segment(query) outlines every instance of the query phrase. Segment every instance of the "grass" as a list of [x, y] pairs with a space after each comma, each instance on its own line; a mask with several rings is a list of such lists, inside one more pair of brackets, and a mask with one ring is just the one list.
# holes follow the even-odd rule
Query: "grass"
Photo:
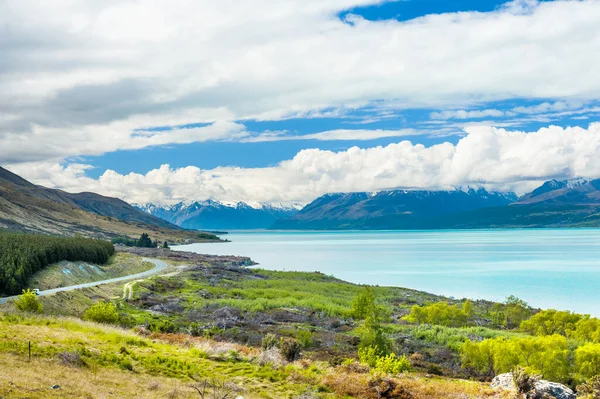
[[[185, 398], [200, 397], [190, 387], [191, 379], [216, 378], [240, 387], [242, 396], [248, 399], [269, 398], [295, 398], [309, 390], [322, 399], [355, 397], [362, 398], [377, 398], [377, 387], [382, 384], [393, 384], [397, 390], [411, 396], [395, 396], [401, 398], [421, 399], [464, 398], [503, 398], [483, 383], [443, 378], [430, 378], [418, 373], [395, 376], [386, 376], [351, 369], [346, 366], [331, 367], [327, 363], [301, 360], [283, 367], [261, 366], [255, 361], [260, 350], [234, 344], [226, 344], [179, 334], [155, 334], [147, 338], [123, 329], [81, 321], [77, 319], [12, 314], [0, 314], [0, 369], [12, 371], [0, 374], [0, 396], [7, 397], [75, 398], [109, 397], [170, 398]], [[60, 361], [63, 352], [78, 352], [83, 364], [75, 366]], [[32, 342], [32, 360], [27, 359], [28, 342]], [[61, 389], [50, 389], [56, 383]]]
[[28, 286], [32, 288], [37, 288], [44, 290], [114, 278], [142, 272], [152, 269], [155, 265], [149, 262], [145, 262], [139, 257], [126, 253], [116, 253], [106, 265], [95, 265], [84, 262], [62, 262], [52, 265], [37, 273], [29, 279]]
[[416, 340], [422, 341], [446, 347], [457, 352], [461, 345], [468, 340], [477, 341], [489, 338], [503, 337], [510, 338], [520, 337], [525, 335], [517, 332], [498, 330], [482, 327], [469, 327], [457, 328], [440, 326], [422, 325], [387, 325], [393, 331], [407, 333]]
[[[59, 353], [77, 351], [86, 365], [82, 372], [92, 373], [100, 369], [122, 374], [121, 379], [129, 379], [129, 376], [147, 376], [137, 381], [147, 383], [153, 378], [174, 379], [189, 383], [192, 376], [211, 378], [218, 377], [234, 382], [249, 392], [248, 397], [281, 398], [302, 391], [305, 387], [299, 384], [290, 383], [286, 380], [290, 373], [285, 369], [276, 370], [268, 366], [262, 367], [245, 359], [232, 362], [209, 359], [201, 344], [207, 340], [186, 338], [178, 345], [158, 339], [145, 338], [125, 330], [81, 321], [76, 319], [27, 316], [15, 314], [1, 316], [0, 323], [0, 353], [3, 360], [19, 358], [23, 361], [27, 358], [28, 341], [32, 343], [32, 354], [35, 364], [42, 365], [49, 361], [56, 361]], [[55, 369], [41, 369], [38, 374], [55, 375]], [[85, 386], [77, 385], [77, 389], [85, 389]], [[60, 385], [62, 381], [54, 381]], [[119, 392], [118, 396], [126, 396]], [[70, 381], [75, 384], [74, 378]]]
[[[210, 278], [189, 278], [177, 276], [185, 284], [177, 289], [176, 295], [187, 300], [189, 308], [213, 306], [219, 307], [228, 306], [248, 312], [257, 312], [275, 309], [301, 309], [324, 313], [329, 316], [349, 317], [352, 300], [361, 289], [361, 286], [345, 282], [320, 273], [282, 272], [252, 269], [252, 276], [241, 278], [221, 278], [216, 285]], [[408, 295], [420, 302], [434, 299], [435, 296], [407, 289], [387, 287], [374, 287], [379, 302], [389, 307], [395, 306], [394, 301], [399, 298], [404, 298]], [[156, 277], [140, 285], [138, 293], [154, 284], [168, 284], [163, 277]], [[173, 290], [163, 289], [165, 296], [173, 296]], [[198, 301], [199, 290], [206, 294], [204, 300]]]

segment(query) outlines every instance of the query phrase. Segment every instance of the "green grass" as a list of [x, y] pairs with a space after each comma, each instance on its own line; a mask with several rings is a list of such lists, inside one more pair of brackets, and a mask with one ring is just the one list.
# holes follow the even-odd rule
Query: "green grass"
[[422, 325], [412, 325], [408, 326], [390, 325], [392, 331], [407, 333], [414, 339], [430, 343], [447, 347], [452, 350], [458, 351], [464, 342], [470, 340], [479, 341], [483, 339], [501, 337], [511, 338], [512, 337], [520, 337], [525, 335], [517, 332], [498, 330], [482, 327], [470, 327], [456, 328], [440, 326]]
[[[262, 367], [246, 359], [238, 359], [234, 361], [215, 361], [207, 358], [205, 353], [189, 344], [180, 346], [141, 337], [125, 330], [67, 318], [26, 316], [18, 314], [0, 314], [0, 353], [7, 353], [27, 357], [28, 342], [32, 342], [32, 353], [34, 358], [54, 358], [64, 351], [77, 351], [88, 367], [110, 367], [132, 372], [188, 380], [193, 376], [212, 378], [216, 376], [241, 382], [266, 398], [278, 398], [301, 392], [305, 386], [287, 381], [291, 370], [284, 368], [276, 370], [269, 366]], [[257, 392], [254, 387], [266, 387]]]

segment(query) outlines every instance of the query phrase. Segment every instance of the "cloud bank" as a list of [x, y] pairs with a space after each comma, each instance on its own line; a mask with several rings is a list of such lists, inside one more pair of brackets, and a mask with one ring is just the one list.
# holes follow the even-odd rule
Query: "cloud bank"
[[[0, 53], [0, 162], [9, 163], [58, 160], [67, 157], [177, 143], [243, 138], [242, 119], [276, 120], [293, 115], [313, 115], [323, 109], [366, 106], [374, 101], [401, 109], [418, 107], [445, 108], [513, 98], [548, 98], [583, 101], [600, 98], [600, 2], [592, 0], [576, 1], [554, 1], [516, 0], [490, 13], [467, 12], [426, 16], [410, 21], [369, 21], [352, 14], [341, 20], [338, 13], [360, 5], [379, 4], [380, 0], [314, 0], [292, 1], [260, 0], [244, 2], [230, 0], [116, 1], [111, 0], [67, 1], [6, 0], [0, 3]], [[208, 127], [141, 135], [135, 130], [143, 127], [208, 122]]]
[[90, 190], [139, 203], [149, 202], [167, 204], [190, 199], [207, 199], [279, 202], [308, 202], [323, 194], [332, 192], [373, 191], [394, 188], [448, 189], [454, 186], [470, 185], [502, 190], [529, 191], [544, 181], [553, 178], [600, 177], [600, 122], [586, 128], [564, 128], [553, 126], [532, 132], [512, 131], [489, 127], [468, 127], [465, 136], [456, 145], [444, 143], [428, 147], [403, 141], [383, 147], [361, 148], [356, 147], [337, 152], [310, 149], [302, 150], [291, 159], [269, 168], [217, 168], [210, 170], [202, 170], [196, 167], [173, 169], [166, 165], [145, 174], [132, 173], [124, 175], [108, 170], [98, 179], [87, 178], [84, 173], [90, 166], [74, 164], [63, 166], [51, 163], [11, 164], [10, 169], [38, 183], [71, 191]]

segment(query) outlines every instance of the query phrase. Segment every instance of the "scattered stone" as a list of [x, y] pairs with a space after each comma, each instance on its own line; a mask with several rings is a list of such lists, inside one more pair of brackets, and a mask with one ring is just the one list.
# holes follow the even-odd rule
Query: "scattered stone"
[[[561, 384], [544, 380], [541, 380], [535, 383], [535, 391], [538, 397], [544, 397], [546, 395], [554, 399], [576, 399], [576, 396], [570, 388]], [[512, 373], [499, 374], [494, 378], [490, 386], [495, 389], [500, 389], [517, 392], [517, 388], [514, 382]]]
[[56, 390], [60, 389], [60, 386], [57, 384], [56, 384], [52, 386], [51, 387], [52, 390]]

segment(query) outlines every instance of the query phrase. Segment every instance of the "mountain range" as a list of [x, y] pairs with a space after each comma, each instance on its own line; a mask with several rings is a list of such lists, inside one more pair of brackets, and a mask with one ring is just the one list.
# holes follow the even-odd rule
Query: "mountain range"
[[62, 235], [78, 234], [108, 238], [120, 235], [135, 236], [147, 231], [154, 239], [178, 241], [193, 240], [199, 235], [192, 230], [274, 229], [288, 230], [383, 229], [440, 229], [562, 227], [600, 227], [600, 179], [550, 180], [531, 192], [519, 197], [513, 193], [503, 193], [471, 188], [442, 191], [408, 190], [391, 190], [372, 193], [340, 193], [321, 196], [307, 205], [242, 202], [221, 202], [212, 200], [183, 202], [170, 206], [148, 204], [133, 206], [119, 199], [88, 192], [74, 194], [33, 184], [0, 166], [0, 228], [22, 231]]
[[224, 230], [249, 229], [265, 229], [271, 227], [277, 220], [291, 218], [303, 208], [302, 204], [287, 205], [275, 203], [224, 202], [212, 200], [201, 201], [183, 202], [170, 206], [161, 206], [150, 204], [136, 205], [137, 208], [155, 216], [187, 229]]
[[428, 228], [432, 222], [448, 215], [485, 208], [506, 206], [518, 199], [515, 193], [490, 192], [484, 189], [471, 189], [462, 190], [458, 189], [446, 191], [404, 190], [392, 190], [373, 193], [341, 193], [324, 195], [309, 204], [296, 215], [286, 220], [279, 220], [271, 227], [275, 229], [411, 229]]
[[121, 235], [138, 236], [145, 231], [154, 239], [186, 240], [195, 237], [197, 233], [187, 231], [174, 224], [141, 211], [122, 200], [87, 192], [74, 194], [33, 184], [8, 170], [0, 167], [0, 228], [29, 232], [62, 235], [81, 235], [107, 238]]
[[529, 193], [518, 198], [514, 193], [500, 193], [477, 189], [442, 191], [418, 191], [394, 190], [375, 193], [352, 193], [324, 195], [312, 202], [294, 216], [286, 220], [278, 220], [271, 228], [276, 229], [393, 229], [439, 229], [567, 227], [600, 227], [600, 180], [577, 179], [563, 181], [551, 180]]

